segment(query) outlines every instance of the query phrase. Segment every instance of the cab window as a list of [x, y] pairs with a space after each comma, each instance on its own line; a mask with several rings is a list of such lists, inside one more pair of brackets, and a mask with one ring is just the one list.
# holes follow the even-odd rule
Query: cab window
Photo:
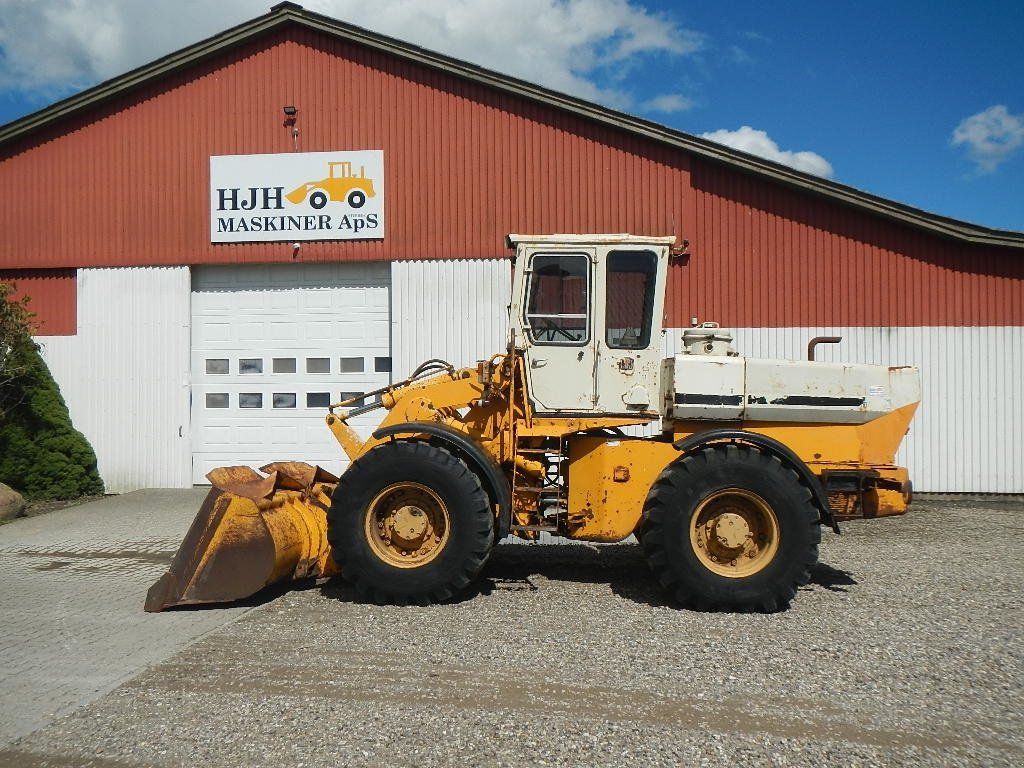
[[528, 288], [525, 318], [526, 331], [531, 342], [538, 345], [582, 345], [587, 343], [590, 337], [589, 320], [589, 257], [584, 254], [535, 254], [532, 260]]
[[657, 255], [651, 250], [619, 250], [610, 252], [607, 260], [606, 299], [606, 343], [608, 347], [618, 349], [646, 349], [650, 343], [657, 263]]

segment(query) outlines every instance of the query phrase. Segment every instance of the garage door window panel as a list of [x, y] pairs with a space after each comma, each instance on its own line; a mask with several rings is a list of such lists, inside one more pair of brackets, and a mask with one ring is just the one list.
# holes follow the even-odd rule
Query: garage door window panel
[[245, 375], [262, 374], [263, 372], [263, 362], [262, 358], [243, 358], [239, 360], [239, 374]]
[[296, 358], [274, 358], [272, 369], [274, 374], [289, 374], [296, 373]]
[[330, 405], [330, 392], [317, 392], [315, 393], [306, 393], [306, 407], [318, 409], [328, 408]]
[[346, 407], [359, 407], [363, 406], [365, 402], [364, 393], [357, 391], [350, 391], [346, 392], [344, 391], [340, 393], [340, 401], [343, 402], [357, 398], [360, 398], [350, 403], [348, 403]]
[[262, 393], [239, 393], [239, 408], [246, 409], [255, 409], [262, 408], [263, 404], [263, 397]]

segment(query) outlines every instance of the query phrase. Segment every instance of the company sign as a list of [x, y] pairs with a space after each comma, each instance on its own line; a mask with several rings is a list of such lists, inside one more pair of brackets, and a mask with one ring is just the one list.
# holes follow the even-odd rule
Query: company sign
[[296, 241], [364, 239], [384, 239], [383, 150], [217, 156], [210, 157], [211, 242]]

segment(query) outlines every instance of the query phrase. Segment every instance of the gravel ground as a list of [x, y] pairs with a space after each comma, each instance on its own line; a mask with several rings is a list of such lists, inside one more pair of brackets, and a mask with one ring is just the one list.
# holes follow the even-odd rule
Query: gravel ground
[[362, 604], [344, 584], [328, 582], [275, 598], [90, 705], [0, 751], [0, 765], [123, 768], [142, 765], [276, 766], [717, 765], [726, 761], [756, 765], [940, 765], [1015, 766], [1024, 764], [1024, 649], [1021, 645], [1024, 500], [926, 498], [903, 518], [845, 524], [842, 537], [824, 534], [821, 562], [788, 611], [770, 615], [699, 614], [667, 605], [634, 545], [500, 546], [475, 593], [451, 605], [397, 608]]

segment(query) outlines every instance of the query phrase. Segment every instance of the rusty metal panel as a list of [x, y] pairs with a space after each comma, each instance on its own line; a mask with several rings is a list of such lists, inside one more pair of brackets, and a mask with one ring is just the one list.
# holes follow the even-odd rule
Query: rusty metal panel
[[61, 269], [56, 270], [0, 270], [0, 282], [11, 283], [16, 288], [11, 298], [18, 300], [25, 296], [29, 297], [28, 309], [33, 313], [34, 334], [38, 336], [74, 336], [77, 329], [77, 302], [76, 269]]

